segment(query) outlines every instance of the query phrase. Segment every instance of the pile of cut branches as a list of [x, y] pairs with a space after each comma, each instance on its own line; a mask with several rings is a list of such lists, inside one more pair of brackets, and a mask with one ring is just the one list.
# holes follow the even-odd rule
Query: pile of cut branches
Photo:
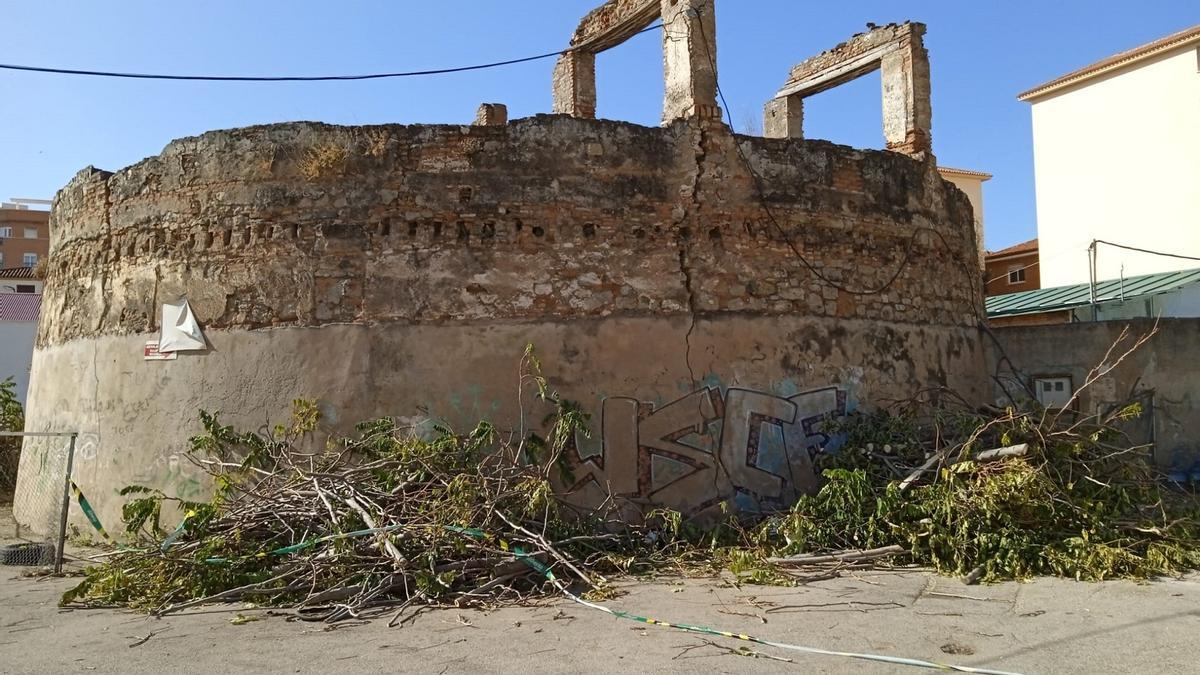
[[[296, 609], [301, 619], [334, 621], [396, 608], [453, 605], [457, 607], [523, 601], [553, 593], [557, 585], [571, 585], [599, 599], [611, 591], [605, 575], [678, 565], [688, 558], [676, 513], [660, 512], [637, 524], [620, 522], [603, 510], [578, 512], [556, 498], [547, 476], [582, 419], [570, 404], [560, 403], [546, 440], [532, 434], [514, 445], [484, 422], [466, 436], [438, 427], [421, 436], [387, 418], [361, 423], [354, 438], [331, 441], [327, 450], [307, 452], [302, 449], [318, 420], [313, 402], [295, 401], [292, 424], [265, 434], [236, 431], [211, 414], [200, 413], [205, 433], [192, 439], [190, 459], [212, 476], [216, 494], [211, 502], [183, 502], [150, 488], [130, 485], [121, 492], [132, 499], [123, 508], [126, 535], [143, 547], [116, 552], [108, 562], [88, 569], [82, 582], [62, 596], [63, 605], [126, 606], [162, 615], [205, 603], [238, 601]], [[184, 520], [173, 532], [161, 527], [164, 507], [178, 509]]]
[[[825, 460], [824, 484], [817, 494], [801, 497], [791, 510], [761, 523], [756, 540], [773, 553], [768, 562], [787, 568], [817, 560], [844, 566], [860, 548], [902, 554], [906, 559], [947, 574], [985, 581], [1051, 575], [1089, 580], [1177, 575], [1200, 567], [1200, 503], [1186, 486], [1169, 484], [1153, 467], [1147, 448], [1122, 442], [1119, 432], [1105, 423], [1074, 424], [1063, 428], [1047, 427], [1040, 412], [1010, 410], [980, 423], [975, 433], [932, 454], [924, 452], [917, 425], [909, 434], [893, 435], [907, 418], [890, 415], [867, 415], [850, 419], [844, 427], [851, 438], [880, 437], [879, 429], [886, 426], [888, 443], [852, 442]], [[1135, 403], [1113, 414], [1126, 418], [1140, 413]], [[834, 559], [819, 554], [848, 549], [847, 555]]]
[[[790, 511], [762, 522], [755, 541], [773, 553], [768, 562], [786, 569], [820, 560], [823, 564], [861, 561], [860, 549], [893, 552], [900, 547], [908, 560], [973, 582], [1052, 575], [1088, 580], [1176, 575], [1200, 568], [1200, 504], [1193, 486], [1171, 483], [1154, 465], [1150, 443], [1139, 444], [1125, 431], [1144, 411], [1134, 398], [1104, 414], [1083, 415], [1073, 406], [1079, 394], [1150, 338], [1122, 335], [1105, 359], [1107, 365], [1094, 369], [1064, 409], [1048, 410], [1035, 406], [982, 412], [943, 398], [935, 406], [926, 395], [897, 405], [888, 411], [852, 417], [840, 426], [846, 442], [840, 453], [821, 457], [825, 482], [818, 494], [801, 497]], [[840, 559], [814, 555], [848, 548]]]

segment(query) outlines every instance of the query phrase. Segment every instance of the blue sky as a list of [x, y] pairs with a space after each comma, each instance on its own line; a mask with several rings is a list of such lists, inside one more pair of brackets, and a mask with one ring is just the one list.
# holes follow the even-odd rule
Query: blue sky
[[[791, 64], [842, 41], [871, 22], [918, 20], [929, 25], [926, 41], [932, 60], [935, 151], [941, 164], [990, 172], [996, 177], [985, 186], [987, 244], [992, 250], [1036, 236], [1030, 109], [1015, 98], [1020, 91], [1104, 57], [1200, 22], [1196, 0], [1181, 0], [929, 1], [804, 2], [797, 0], [718, 0], [719, 66], [735, 129], [758, 123], [763, 103], [780, 87]], [[473, 64], [551, 51], [564, 46], [578, 19], [600, 0], [344, 2], [215, 0], [183, 2], [137, 0], [103, 3], [62, 0], [58, 2], [2, 2], [0, 63], [107, 70], [195, 74], [280, 75], [340, 74], [421, 69]], [[309, 84], [199, 83], [132, 81], [0, 71], [0, 197], [51, 197], [76, 171], [88, 165], [114, 170], [156, 153], [171, 139], [213, 129], [290, 120], [316, 120], [334, 123], [461, 123], [471, 120], [480, 101], [506, 102], [513, 118], [549, 111], [552, 59], [483, 72], [401, 80]], [[599, 58], [599, 116], [655, 125], [661, 110], [661, 55], [658, 34], [645, 34]], [[883, 147], [878, 73], [808, 100], [805, 135], [863, 147]]]

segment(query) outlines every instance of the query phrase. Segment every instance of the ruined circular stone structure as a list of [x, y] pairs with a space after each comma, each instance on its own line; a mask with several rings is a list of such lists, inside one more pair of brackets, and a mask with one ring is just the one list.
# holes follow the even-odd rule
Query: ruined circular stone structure
[[[116, 173], [83, 170], [55, 199], [45, 298], [29, 396], [28, 429], [80, 430], [75, 479], [108, 524], [119, 522], [118, 488], [133, 483], [153, 485], [176, 497], [202, 498], [207, 486], [182, 456], [198, 427], [197, 410], [220, 410], [222, 422], [251, 430], [285, 418], [293, 398], [317, 397], [329, 428], [342, 431], [373, 416], [444, 420], [459, 429], [486, 417], [505, 429], [519, 429], [518, 367], [525, 345], [534, 344], [553, 386], [592, 414], [592, 438], [578, 440], [575, 494], [584, 498], [604, 488], [638, 503], [655, 502], [697, 513], [726, 498], [751, 507], [778, 505], [814, 483], [809, 457], [828, 443], [820, 424], [830, 417], [941, 385], [982, 401], [985, 389], [975, 228], [968, 198], [940, 177], [933, 163], [890, 152], [856, 150], [819, 141], [735, 137], [720, 121], [694, 119], [659, 127], [541, 115], [498, 126], [337, 126], [291, 123], [215, 132], [171, 142], [162, 153]], [[210, 346], [164, 362], [144, 359], [144, 345], [157, 338], [161, 304], [187, 298]], [[46, 520], [26, 494], [49, 477], [37, 473], [39, 445], [24, 452], [16, 514], [28, 523]], [[525, 399], [526, 426], [536, 427], [547, 410]], [[823, 282], [802, 263], [793, 247], [829, 280]], [[854, 294], [887, 283], [900, 270], [894, 282], [879, 294]]]

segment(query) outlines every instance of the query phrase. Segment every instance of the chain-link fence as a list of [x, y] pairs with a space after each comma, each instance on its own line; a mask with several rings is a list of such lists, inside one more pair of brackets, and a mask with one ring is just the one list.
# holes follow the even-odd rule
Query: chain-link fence
[[70, 476], [73, 463], [77, 435], [73, 433], [35, 432], [0, 432], [0, 482], [0, 505], [11, 506], [13, 510], [12, 538], [25, 542], [0, 548], [0, 564], [17, 565], [47, 565], [53, 563], [56, 571], [60, 573], [64, 555], [67, 515], [70, 496]]

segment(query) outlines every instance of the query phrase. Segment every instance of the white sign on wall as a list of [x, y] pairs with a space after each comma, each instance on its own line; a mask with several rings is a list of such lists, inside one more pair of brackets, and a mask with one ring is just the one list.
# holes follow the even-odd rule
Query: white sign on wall
[[165, 303], [162, 308], [161, 334], [158, 343], [158, 351], [165, 353], [173, 353], [183, 351], [199, 351], [207, 349], [207, 343], [199, 325], [186, 299], [182, 299], [173, 303]]

